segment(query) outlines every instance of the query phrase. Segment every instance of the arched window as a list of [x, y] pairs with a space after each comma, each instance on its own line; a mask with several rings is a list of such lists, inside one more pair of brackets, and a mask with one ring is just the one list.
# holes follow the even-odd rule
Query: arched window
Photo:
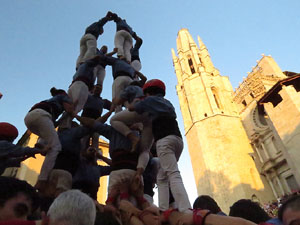
[[191, 57], [189, 55], [188, 60], [189, 66], [192, 74], [196, 73], [195, 72], [195, 69], [193, 65], [193, 61]]
[[214, 99], [219, 110], [220, 108], [220, 110], [223, 109], [222, 105], [220, 101], [217, 89], [214, 87], [211, 88]]

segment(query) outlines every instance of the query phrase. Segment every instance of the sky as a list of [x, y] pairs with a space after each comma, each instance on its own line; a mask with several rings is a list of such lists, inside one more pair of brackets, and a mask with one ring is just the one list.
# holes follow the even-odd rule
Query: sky
[[[36, 103], [51, 97], [49, 91], [51, 87], [61, 88], [66, 90], [70, 84], [75, 71], [75, 65], [79, 52], [79, 41], [87, 26], [105, 16], [107, 11], [111, 11], [126, 19], [128, 23], [144, 41], [140, 51], [140, 56], [142, 63], [142, 72], [150, 79], [159, 78], [166, 83], [167, 91], [166, 98], [173, 103], [177, 113], [180, 127], [184, 135], [183, 122], [175, 87], [177, 82], [172, 62], [171, 49], [176, 49], [176, 39], [178, 31], [182, 28], [187, 28], [196, 42], [198, 34], [208, 49], [214, 64], [223, 76], [228, 76], [234, 89], [238, 85], [261, 57], [261, 54], [272, 55], [282, 70], [300, 72], [300, 46], [298, 42], [300, 34], [300, 19], [299, 15], [300, 1], [296, 0], [210, 0], [168, 0], [153, 1], [147, 0], [112, 0], [108, 1], [100, 0], [1, 0], [0, 15], [0, 92], [4, 95], [0, 101], [0, 122], [9, 122], [15, 125], [19, 130], [19, 139], [25, 131], [24, 118], [29, 109]], [[196, 188], [186, 142], [185, 147], [179, 162], [179, 167], [192, 204], [197, 195]], [[104, 44], [112, 51], [115, 31], [115, 22], [108, 22], [104, 27], [104, 34], [98, 38], [98, 47]], [[111, 70], [108, 65], [102, 96], [111, 100], [111, 89], [112, 81]]]

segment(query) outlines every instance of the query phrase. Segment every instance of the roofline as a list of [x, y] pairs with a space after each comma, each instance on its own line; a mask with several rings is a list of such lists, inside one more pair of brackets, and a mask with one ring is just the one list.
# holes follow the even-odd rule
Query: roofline
[[289, 77], [283, 80], [278, 81], [270, 90], [266, 93], [265, 94], [258, 102], [258, 104], [262, 105], [264, 103], [268, 102], [267, 100], [274, 92], [278, 90], [279, 91], [278, 89], [281, 89], [281, 85], [282, 86], [286, 83], [293, 80], [300, 78], [300, 74], [298, 72], [298, 74], [291, 77]]

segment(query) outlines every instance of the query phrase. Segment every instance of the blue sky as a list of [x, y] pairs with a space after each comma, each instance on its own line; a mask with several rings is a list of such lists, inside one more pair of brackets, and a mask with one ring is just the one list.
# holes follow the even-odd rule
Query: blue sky
[[[248, 0], [241, 1], [235, 0], [189, 0], [185, 1], [175, 0], [170, 1], [163, 0], [159, 1], [133, 0], [119, 1], [89, 0], [84, 1], [74, 0], [2, 0], [0, 11], [0, 92], [4, 95], [0, 102], [0, 120], [15, 124], [22, 135], [25, 130], [24, 117], [31, 106], [42, 100], [50, 98], [49, 89], [54, 86], [58, 88], [67, 89], [75, 71], [75, 64], [79, 51], [79, 41], [86, 27], [104, 16], [108, 10], [115, 12], [127, 21], [144, 41], [140, 53], [143, 67], [141, 71], [149, 78], [160, 78], [167, 84], [167, 93], [166, 97], [172, 101], [176, 109], [180, 126], [183, 133], [183, 123], [175, 88], [177, 82], [172, 63], [171, 48], [176, 49], [176, 42], [177, 32], [182, 28], [188, 28], [195, 41], [199, 35], [208, 48], [215, 67], [219, 69], [221, 75], [228, 76], [233, 87], [237, 86], [261, 57], [261, 54], [271, 55], [283, 70], [300, 72], [300, 58], [299, 31], [300, 19], [299, 15], [300, 1], [294, 0], [285, 1], [281, 0]], [[192, 203], [197, 196], [189, 159], [187, 146], [180, 160], [179, 166]], [[112, 50], [116, 24], [108, 22], [104, 28], [104, 34], [98, 38], [98, 46], [105, 44]], [[111, 99], [111, 71], [108, 66], [102, 97]]]

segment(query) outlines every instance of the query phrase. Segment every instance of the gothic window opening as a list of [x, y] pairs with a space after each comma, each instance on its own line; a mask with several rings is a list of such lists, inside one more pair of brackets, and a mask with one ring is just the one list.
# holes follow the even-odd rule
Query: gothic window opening
[[247, 104], [245, 100], [243, 100], [242, 103], [246, 108]]
[[220, 108], [222, 111], [223, 108], [221, 104], [217, 90], [215, 87], [213, 87], [211, 88], [214, 99], [216, 104], [219, 110]]
[[202, 64], [202, 62], [200, 54], [198, 56], [201, 66]]
[[250, 96], [253, 98], [255, 98], [252, 92], [251, 91]]
[[189, 55], [188, 60], [189, 66], [192, 74], [194, 74], [195, 73], [195, 69], [193, 63], [193, 62], [190, 56]]

